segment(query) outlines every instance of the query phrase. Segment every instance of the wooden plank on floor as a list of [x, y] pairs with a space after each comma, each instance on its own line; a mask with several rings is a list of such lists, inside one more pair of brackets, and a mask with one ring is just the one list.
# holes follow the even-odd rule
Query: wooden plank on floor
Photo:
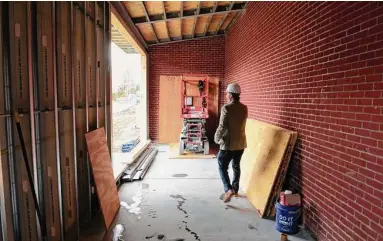
[[181, 85], [181, 76], [160, 76], [160, 86], [159, 109], [159, 134], [158, 143], [167, 143], [178, 142], [182, 127], [181, 110], [181, 95], [180, 91]]
[[74, 139], [73, 110], [65, 110], [59, 112], [60, 150], [61, 169], [62, 185], [63, 214], [63, 218], [64, 236], [66, 241], [74, 240], [78, 240], [78, 232], [77, 227], [78, 223], [77, 204], [77, 198], [75, 178], [75, 160]]
[[69, 2], [57, 2], [57, 39], [57, 59], [58, 63], [57, 66], [58, 96], [58, 106], [62, 108], [66, 108], [72, 106], [72, 83], [71, 76], [72, 72], [71, 67], [72, 58], [71, 51], [71, 33], [70, 29], [71, 25], [70, 4]]
[[45, 218], [48, 238], [53, 241], [57, 241], [61, 240], [61, 232], [60, 215], [59, 202], [57, 166], [56, 138], [55, 117], [55, 113], [51, 111], [49, 112], [42, 112], [39, 114], [40, 118], [40, 161], [42, 165], [42, 173], [44, 205], [45, 211]]
[[93, 176], [95, 181], [97, 193], [100, 203], [106, 229], [110, 229], [109, 228], [119, 208], [120, 204], [117, 188], [115, 183], [109, 149], [108, 149], [106, 137], [104, 128], [99, 128], [99, 129], [89, 132], [85, 134], [89, 154], [91, 163]]
[[241, 187], [246, 194], [248, 198], [258, 211], [261, 216], [263, 216], [275, 181], [287, 147], [293, 132], [262, 122], [248, 118], [246, 126], [247, 148], [244, 153], [241, 163]]
[[53, 63], [54, 65], [53, 56], [53, 43], [52, 20], [53, 22], [52, 13], [52, 2], [36, 2], [37, 20], [37, 47], [38, 65], [37, 63], [38, 71], [38, 87], [39, 91], [38, 98], [39, 102], [38, 105], [40, 110], [54, 110], [54, 98]]

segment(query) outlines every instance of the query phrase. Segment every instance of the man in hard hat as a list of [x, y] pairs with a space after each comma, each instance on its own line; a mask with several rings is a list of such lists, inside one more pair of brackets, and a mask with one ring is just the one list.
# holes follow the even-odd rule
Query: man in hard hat
[[[228, 103], [221, 108], [221, 113], [219, 125], [216, 131], [214, 139], [215, 142], [220, 145], [220, 150], [217, 157], [219, 166], [220, 175], [222, 179], [225, 193], [223, 201], [225, 202], [229, 202], [232, 195], [237, 195], [239, 190], [240, 172], [240, 161], [245, 148], [247, 147], [246, 136], [245, 132], [246, 120], [248, 116], [248, 107], [240, 102], [241, 87], [236, 83], [232, 83], [228, 85], [226, 92], [227, 92], [226, 97]], [[228, 167], [231, 161], [234, 174], [232, 183], [230, 183], [230, 179], [228, 173]]]

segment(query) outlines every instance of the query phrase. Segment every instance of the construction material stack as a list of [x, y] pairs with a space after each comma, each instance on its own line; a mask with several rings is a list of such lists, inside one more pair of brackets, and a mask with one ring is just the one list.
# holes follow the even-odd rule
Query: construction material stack
[[209, 142], [206, 133], [205, 123], [208, 118], [208, 103], [209, 81], [209, 76], [201, 75], [183, 75], [181, 83], [181, 118], [183, 118], [183, 124], [180, 136], [179, 150], [181, 155], [187, 152], [189, 152], [209, 154]]

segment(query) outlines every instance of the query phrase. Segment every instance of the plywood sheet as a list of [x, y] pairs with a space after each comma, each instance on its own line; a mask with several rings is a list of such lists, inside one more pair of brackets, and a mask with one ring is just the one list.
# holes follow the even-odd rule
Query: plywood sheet
[[193, 33], [194, 18], [186, 18], [188, 19], [184, 19], [182, 25], [183, 23], [182, 31], [184, 36], [188, 35], [192, 35]]
[[38, 65], [37, 63], [38, 71], [38, 85], [39, 93], [38, 97], [39, 101], [39, 110], [54, 110], [54, 98], [53, 63], [54, 65], [53, 56], [53, 50], [52, 13], [52, 2], [36, 2], [37, 20], [37, 43]]
[[294, 148], [298, 135], [297, 133], [292, 133], [287, 147], [281, 164], [279, 169], [277, 178], [273, 186], [273, 187], [264, 215], [268, 217], [273, 217], [275, 214], [275, 204], [280, 195], [280, 193], [282, 190], [283, 183], [284, 183], [288, 168], [290, 161]]
[[84, 222], [90, 219], [90, 187], [89, 172], [87, 158], [86, 145], [85, 141], [86, 123], [86, 116], [85, 109], [76, 109], [76, 148], [77, 164], [78, 168], [77, 172], [78, 178], [78, 194], [79, 212], [79, 216], [80, 222]]
[[28, 68], [28, 45], [27, 40], [28, 40], [27, 17], [27, 2], [12, 2], [9, 6], [9, 12], [10, 20], [9, 18], [10, 42], [10, 63], [11, 71], [10, 69], [11, 78], [10, 82], [17, 88], [12, 88], [12, 99], [13, 109], [24, 110], [29, 110], [29, 91]]
[[204, 33], [205, 29], [206, 26], [208, 21], [208, 17], [206, 16], [201, 16], [200, 18], [199, 16], [196, 24], [195, 31], [196, 34], [200, 34]]
[[[16, 181], [18, 204], [17, 206], [20, 217], [26, 217], [20, 219], [21, 240], [25, 240], [38, 241], [37, 233], [37, 229], [36, 216], [36, 212], [33, 201], [31, 189], [29, 183], [22, 152], [18, 134], [15, 128], [13, 137], [14, 139], [14, 163], [18, 163], [15, 165], [16, 175]], [[31, 134], [30, 130], [31, 128], [30, 115], [23, 115], [21, 118], [21, 127], [26, 149], [30, 167], [32, 172], [34, 170], [33, 166], [31, 146]]]
[[96, 51], [97, 53], [96, 46], [96, 34], [95, 23], [91, 19], [87, 18], [86, 23], [86, 66], [86, 70], [87, 90], [87, 94], [88, 102], [89, 106], [95, 107], [97, 102], [96, 101], [97, 92], [96, 91]]
[[141, 24], [137, 26], [139, 30], [143, 36], [146, 41], [156, 41], [155, 35], [152, 28], [150, 24]]
[[167, 30], [167, 22], [163, 21], [165, 22], [158, 22], [153, 24], [154, 29], [157, 34], [157, 37], [160, 39], [167, 39], [169, 38]]
[[159, 15], [163, 14], [163, 8], [162, 1], [144, 1], [145, 6], [149, 16], [155, 15]]
[[57, 2], [57, 30], [57, 60], [58, 62], [57, 67], [58, 95], [58, 106], [62, 108], [71, 107], [72, 105], [72, 85], [71, 76], [72, 72], [71, 65], [72, 61], [71, 48], [71, 33], [70, 29], [71, 25], [70, 16], [70, 3], [66, 2]]
[[171, 20], [173, 21], [168, 21], [168, 23], [169, 33], [171, 37], [180, 37], [181, 35], [181, 21], [179, 20]]
[[79, 9], [74, 9], [74, 29], [75, 33], [74, 40], [74, 51], [76, 64], [75, 62], [74, 66], [74, 70], [75, 92], [76, 106], [85, 108], [86, 102], [86, 92], [85, 69], [86, 71], [85, 64], [84, 38], [84, 33], [85, 21], [84, 16]]
[[53, 111], [48, 112], [42, 112], [39, 114], [40, 118], [40, 161], [42, 165], [42, 173], [44, 193], [45, 219], [46, 221], [47, 233], [49, 240], [56, 241], [62, 240], [60, 236], [61, 231], [59, 205], [58, 180], [57, 168], [56, 141], [55, 114]]
[[180, 89], [181, 85], [181, 76], [160, 76], [160, 86], [159, 119], [159, 143], [167, 143], [178, 142], [179, 138], [182, 127], [181, 110], [181, 105], [180, 101], [181, 97]]
[[167, 13], [175, 12], [179, 12], [181, 8], [181, 2], [179, 1], [165, 1], [165, 8]]
[[59, 113], [59, 122], [60, 154], [61, 166], [62, 188], [63, 210], [64, 232], [66, 240], [77, 240], [78, 235], [76, 230], [77, 220], [77, 199], [75, 177], [75, 166], [74, 135], [73, 114], [73, 110], [65, 110], [60, 112]]
[[109, 228], [119, 208], [120, 204], [117, 188], [115, 183], [109, 149], [108, 149], [106, 137], [104, 128], [99, 128], [99, 129], [89, 132], [85, 135], [94, 179], [98, 197], [100, 202], [101, 209], [104, 219], [106, 229], [110, 229]]
[[183, 3], [183, 7], [184, 11], [196, 9], [198, 8], [198, 2], [196, 1], [184, 1]]
[[208, 155], [204, 155], [203, 153], [198, 153], [186, 152], [185, 154], [181, 155], [179, 153], [179, 143], [170, 143], [169, 146], [169, 159], [212, 159], [216, 158], [217, 154], [219, 150], [218, 146], [212, 145], [214, 146], [210, 146], [209, 153]]
[[259, 213], [263, 216], [266, 207], [276, 178], [278, 173], [279, 167], [282, 162], [285, 152], [293, 132], [265, 123], [248, 118], [246, 126], [246, 133], [248, 146], [244, 153], [241, 163], [241, 187], [250, 201], [257, 209]]
[[143, 17], [145, 16], [145, 12], [143, 8], [141, 3], [140, 2], [130, 1], [124, 1], [124, 4], [128, 11], [130, 16], [133, 18]]

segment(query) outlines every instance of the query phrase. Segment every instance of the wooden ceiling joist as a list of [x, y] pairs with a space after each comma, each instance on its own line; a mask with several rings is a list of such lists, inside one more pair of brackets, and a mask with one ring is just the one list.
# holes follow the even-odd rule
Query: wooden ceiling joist
[[[140, 1], [142, 2], [140, 2], [145, 14], [145, 16], [148, 22], [150, 22], [150, 20], [146, 7], [144, 3], [145, 2]], [[150, 26], [154, 34], [155, 39], [158, 44], [159, 42], [159, 41], [156, 33], [154, 29], [152, 24], [150, 23]]]
[[240, 12], [244, 10], [248, 3], [243, 1], [144, 1], [137, 1], [133, 2], [124, 2], [124, 6], [136, 28], [144, 39], [147, 45], [151, 45], [160, 44], [189, 39], [221, 35], [227, 33], [228, 28], [233, 24]]

